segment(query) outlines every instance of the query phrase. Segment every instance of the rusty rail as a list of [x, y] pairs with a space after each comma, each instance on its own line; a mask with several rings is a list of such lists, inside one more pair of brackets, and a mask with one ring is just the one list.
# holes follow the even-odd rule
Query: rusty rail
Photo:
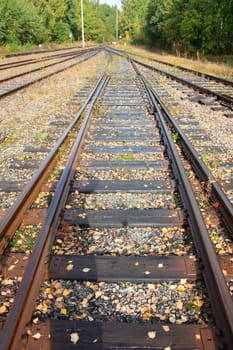
[[69, 133], [79, 120], [82, 114], [93, 97], [101, 82], [102, 78], [100, 78], [94, 88], [89, 95], [81, 108], [76, 115], [74, 119], [57, 142], [46, 158], [43, 162], [40, 167], [34, 175], [18, 197], [13, 205], [7, 212], [0, 222], [0, 254], [4, 254], [3, 253], [9, 241], [12, 237], [15, 231], [18, 227], [22, 220], [23, 216], [25, 212], [30, 206], [38, 193], [42, 184], [47, 177], [51, 169], [55, 163], [58, 155], [59, 148], [67, 142], [68, 140]]
[[44, 224], [39, 235], [39, 238], [35, 248], [30, 258], [29, 264], [26, 270], [18, 292], [16, 296], [15, 301], [2, 333], [0, 349], [9, 350], [19, 349], [19, 344], [21, 344], [22, 336], [24, 333], [26, 324], [30, 321], [33, 310], [32, 307], [35, 303], [44, 274], [47, 257], [53, 241], [55, 233], [60, 221], [60, 215], [68, 195], [70, 188], [70, 182], [72, 178], [84, 138], [88, 130], [90, 120], [90, 116], [95, 103], [101, 94], [109, 78], [105, 75], [101, 80], [88, 109], [86, 113], [81, 127], [72, 149], [69, 160], [68, 160], [58, 185], [56, 192], [48, 209]]
[[[187, 217], [198, 254], [203, 266], [203, 271], [202, 271], [214, 312], [217, 326], [219, 331], [218, 334], [222, 334], [222, 346], [226, 345], [228, 350], [230, 350], [233, 343], [233, 316], [232, 318], [233, 302], [221, 268], [219, 264], [217, 256], [210, 239], [196, 200], [177, 151], [165, 121], [168, 117], [168, 112], [164, 109], [162, 104], [154, 90], [141, 74], [133, 62], [132, 63], [135, 69], [135, 70], [141, 79], [149, 96], [150, 101], [155, 109], [155, 117], [160, 127], [164, 142], [167, 147], [167, 152], [169, 157], [172, 161], [173, 170], [177, 177], [179, 190], [187, 213]], [[231, 222], [233, 222], [233, 216], [231, 216]], [[172, 120], [171, 116], [169, 116], [169, 120]]]

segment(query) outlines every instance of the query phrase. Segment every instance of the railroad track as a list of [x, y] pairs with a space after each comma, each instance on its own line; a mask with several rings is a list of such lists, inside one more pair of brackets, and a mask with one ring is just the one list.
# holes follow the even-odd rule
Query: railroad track
[[[69, 349], [76, 346], [81, 349], [205, 349], [230, 349], [232, 342], [232, 300], [227, 284], [233, 275], [229, 256], [217, 256], [210, 239], [185, 171], [166, 123], [165, 111], [157, 102], [155, 93], [135, 65], [123, 58], [112, 57], [111, 74], [102, 77], [66, 134], [59, 142], [1, 222], [0, 227], [3, 285], [9, 280], [17, 291], [13, 306], [12, 300], [5, 303], [6, 313], [2, 312], [1, 349], [31, 349], [62, 348]], [[58, 150], [63, 141], [74, 132], [76, 123], [81, 118], [82, 122], [74, 142], [64, 170], [56, 186], [50, 185], [51, 199], [45, 204], [40, 201], [49, 186], [45, 183], [51, 168], [51, 163], [59, 154]], [[13, 236], [16, 230], [25, 238], [28, 230], [33, 227], [40, 227], [37, 242], [30, 255], [18, 252]], [[13, 237], [13, 242], [7, 247]]]
[[[190, 143], [194, 146], [197, 153], [195, 157], [199, 157], [200, 161], [196, 162], [196, 172], [201, 180], [207, 183], [217, 182], [221, 186], [221, 190], [227, 195], [229, 201], [231, 202], [230, 207], [232, 206], [233, 202], [232, 160], [231, 151], [232, 153], [232, 144], [227, 145], [225, 142], [215, 142], [219, 138], [217, 133], [211, 133], [211, 125], [218, 124], [220, 119], [229, 119], [226, 128], [233, 131], [231, 122], [232, 114], [228, 107], [224, 106], [214, 98], [198, 94], [191, 88], [179, 83], [179, 78], [175, 81], [169, 78], [161, 81], [161, 76], [159, 72], [154, 73], [156, 68], [142, 64], [137, 61], [133, 60], [135, 64], [147, 78], [156, 93], [157, 102], [161, 104], [168, 110], [171, 110], [174, 118], [168, 117], [170, 123], [176, 132], [175, 136], [179, 139], [181, 133], [186, 139], [185, 143], [180, 139], [183, 148], [184, 144]], [[203, 118], [195, 118], [194, 110], [197, 110], [196, 114], [203, 114]], [[218, 202], [218, 196], [216, 192], [213, 196], [213, 202]], [[206, 114], [205, 109], [209, 109], [207, 113], [211, 116], [208, 120], [205, 116]], [[192, 157], [191, 152], [186, 151], [188, 157]], [[220, 113], [218, 118], [215, 117], [215, 112]], [[232, 227], [231, 219], [229, 225], [229, 227]], [[184, 147], [186, 149], [190, 146]], [[195, 107], [196, 103], [198, 107]]]
[[[171, 64], [155, 59], [150, 59], [157, 64], [147, 64], [134, 58], [134, 61], [140, 65], [150, 69], [158, 72], [163, 75], [172, 79], [199, 92], [199, 95], [195, 94], [194, 98], [197, 102], [209, 105], [211, 104], [214, 105], [214, 101], [216, 100], [223, 101], [221, 102], [232, 110], [233, 106], [233, 81], [225, 79], [193, 70], [184, 67], [178, 66]], [[110, 49], [114, 52], [120, 54], [125, 54], [124, 51]], [[129, 57], [139, 56], [137, 55], [129, 55]], [[213, 97], [208, 99], [208, 96]]]
[[[45, 56], [29, 58], [28, 59], [15, 62], [4, 63], [0, 65], [1, 75], [3, 77], [0, 81], [0, 98], [4, 97], [10, 94], [20, 90], [28, 86], [48, 77], [58, 73], [79, 63], [92, 57], [97, 54], [100, 50], [91, 48], [89, 49], [72, 51]], [[19, 66], [21, 71], [19, 73]], [[30, 65], [30, 69], [28, 68]]]
[[52, 51], [48, 52], [37, 52], [35, 55], [33, 52], [26, 54], [32, 56], [29, 58], [24, 59], [24, 55], [22, 55], [16, 56], [18, 58], [16, 60], [12, 58], [15, 58], [15, 56], [6, 58], [5, 56], [6, 61], [8, 62], [2, 61], [5, 62], [0, 64], [0, 71], [9, 70], [17, 67], [26, 66], [40, 62], [48, 61], [54, 59], [58, 57], [59, 58], [75, 55], [83, 50], [78, 49], [80, 50], [75, 49], [77, 50], [71, 50], [63, 52]]

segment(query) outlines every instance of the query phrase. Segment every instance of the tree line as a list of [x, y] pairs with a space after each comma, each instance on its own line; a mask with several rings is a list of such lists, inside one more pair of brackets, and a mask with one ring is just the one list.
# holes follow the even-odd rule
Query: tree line
[[[59, 43], [72, 40], [76, 41], [81, 40], [81, 27], [80, 0], [0, 0], [0, 45], [5, 46], [20, 46], [38, 44], [55, 41]], [[115, 34], [115, 18], [116, 8], [103, 4], [99, 4], [99, 1], [87, 0], [83, 0], [85, 15], [85, 40], [92, 40], [97, 42], [110, 41], [114, 40]]]
[[134, 41], [141, 43], [147, 43], [156, 47], [172, 49], [178, 53], [195, 55], [233, 53], [233, 0], [122, 0], [122, 10], [123, 21], [126, 29], [130, 31]]
[[[179, 54], [220, 54], [233, 52], [233, 0], [122, 0], [122, 5], [119, 15], [118, 31], [121, 36], [135, 43], [146, 44], [159, 48], [172, 50]], [[0, 0], [0, 46], [15, 45], [30, 45], [53, 41], [62, 42], [73, 40], [81, 40], [81, 29], [80, 0]], [[110, 42], [115, 40], [116, 26], [116, 7], [98, 3], [100, 0], [83, 0], [85, 29], [85, 40], [92, 40], [98, 42]]]

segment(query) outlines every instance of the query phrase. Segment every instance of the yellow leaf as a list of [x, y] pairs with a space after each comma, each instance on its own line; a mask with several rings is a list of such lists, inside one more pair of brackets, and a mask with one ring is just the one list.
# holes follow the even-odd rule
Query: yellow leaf
[[203, 303], [204, 302], [199, 299], [195, 300], [193, 303], [196, 307], [200, 308], [203, 304]]
[[42, 312], [45, 314], [47, 312], [48, 308], [46, 304], [44, 306], [43, 304]]
[[7, 312], [7, 309], [5, 305], [2, 305], [0, 308], [0, 314], [4, 314], [3, 313]]
[[64, 289], [63, 294], [64, 297], [68, 296], [71, 292], [71, 290], [69, 289]]
[[178, 289], [179, 292], [183, 292], [185, 289], [183, 285], [179, 285], [177, 289]]
[[62, 308], [60, 312], [61, 314], [66, 315], [67, 314], [67, 310], [64, 308]]
[[73, 264], [68, 264], [66, 268], [68, 270], [66, 271], [71, 271], [73, 268], [74, 267]]

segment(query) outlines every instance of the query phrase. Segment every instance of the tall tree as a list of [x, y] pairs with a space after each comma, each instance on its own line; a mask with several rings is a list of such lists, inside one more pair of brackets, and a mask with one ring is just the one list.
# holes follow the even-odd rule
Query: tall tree
[[129, 32], [132, 39], [137, 42], [138, 41], [143, 41], [144, 39], [144, 33], [143, 29], [145, 26], [146, 22], [146, 18], [147, 8], [149, 0], [122, 0], [122, 12], [120, 17], [121, 25], [122, 28], [124, 32]]
[[32, 0], [32, 1], [37, 9], [39, 15], [42, 19], [44, 25], [46, 29], [46, 35], [48, 36], [49, 40], [56, 40], [56, 36], [54, 32], [54, 28], [57, 23], [61, 23], [64, 22], [64, 18], [67, 7], [65, 1], [66, 0]]
[[233, 47], [233, 0], [170, 0], [150, 0], [148, 8], [146, 29], [151, 42], [159, 41], [176, 48], [177, 53], [184, 52], [192, 54], [220, 52], [229, 52]]
[[80, 36], [79, 26], [78, 23], [81, 22], [80, 15], [80, 6], [79, 1], [75, 0], [65, 0], [66, 8], [64, 19], [67, 24], [68, 24], [73, 36], [75, 40], [78, 40]]
[[9, 1], [5, 0], [1, 0], [0, 7], [0, 44], [4, 45], [9, 44], [23, 45], [27, 43], [39, 43], [45, 39], [44, 28], [40, 18], [33, 4], [28, 4], [23, 0], [13, 0]]

